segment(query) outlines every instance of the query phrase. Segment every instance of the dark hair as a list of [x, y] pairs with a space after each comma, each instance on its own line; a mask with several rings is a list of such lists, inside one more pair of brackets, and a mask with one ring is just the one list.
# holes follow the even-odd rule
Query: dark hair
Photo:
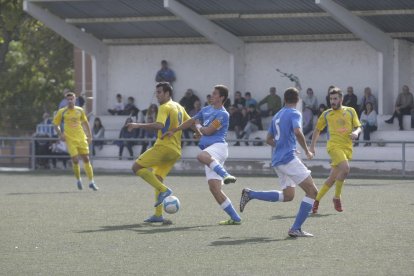
[[296, 88], [292, 87], [291, 87], [287, 89], [284, 94], [284, 101], [288, 104], [293, 104], [298, 102], [299, 100], [299, 92]]
[[333, 87], [329, 92], [329, 95], [333, 95], [338, 94], [341, 99], [343, 95], [341, 89], [337, 87]]
[[65, 93], [65, 98], [69, 96], [73, 97], [77, 97], [76, 96], [74, 92], [69, 92]]
[[99, 125], [98, 130], [102, 128], [103, 126], [100, 118], [98, 117], [97, 116], [94, 120], [93, 130], [94, 128], [95, 130], [95, 123], [98, 122], [99, 122]]
[[251, 93], [249, 92], [245, 92], [245, 96], [251, 96]]
[[130, 96], [129, 95], [128, 100], [131, 100], [133, 103], [135, 101], [134, 97]]
[[221, 97], [224, 97], [223, 101], [222, 102], [222, 103], [226, 102], [226, 101], [228, 97], [228, 88], [226, 86], [222, 85], [217, 85], [213, 87], [215, 88], [214, 89], [218, 90]]
[[162, 87], [164, 93], [165, 92], [169, 92], [170, 97], [172, 97], [172, 93], [173, 89], [170, 83], [168, 82], [159, 82], [158, 84], [157, 82], [156, 88], [161, 87]]
[[122, 98], [122, 95], [118, 93], [116, 96], [118, 98]]
[[161, 64], [167, 64], [169, 63], [165, 60], [163, 60], [162, 59]]

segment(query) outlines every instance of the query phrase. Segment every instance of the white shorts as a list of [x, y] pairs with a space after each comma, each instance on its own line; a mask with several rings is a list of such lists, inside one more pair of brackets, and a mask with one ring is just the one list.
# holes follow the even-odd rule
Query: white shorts
[[287, 164], [281, 165], [274, 167], [274, 170], [277, 174], [280, 180], [280, 185], [282, 190], [287, 188], [288, 186], [295, 187], [307, 178], [311, 173], [311, 172], [301, 161], [298, 157], [296, 157]]
[[[224, 165], [224, 163], [228, 156], [228, 144], [226, 143], [216, 143], [212, 145], [211, 145], [203, 150], [204, 151], [209, 153], [212, 158], [213, 158], [222, 165]], [[223, 180], [222, 179], [222, 178], [209, 167], [205, 165], [205, 172], [207, 181], [211, 179]]]

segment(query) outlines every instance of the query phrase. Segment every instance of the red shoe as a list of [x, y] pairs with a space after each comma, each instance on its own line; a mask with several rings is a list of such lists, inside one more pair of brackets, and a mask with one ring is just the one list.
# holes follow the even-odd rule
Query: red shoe
[[312, 208], [312, 212], [313, 214], [317, 214], [319, 205], [319, 201], [317, 200], [315, 200]]
[[334, 207], [336, 211], [341, 212], [343, 211], [340, 198], [333, 198]]

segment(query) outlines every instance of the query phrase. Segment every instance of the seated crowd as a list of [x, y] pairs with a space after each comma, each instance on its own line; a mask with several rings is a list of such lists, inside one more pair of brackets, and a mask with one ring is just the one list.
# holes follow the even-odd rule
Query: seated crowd
[[[283, 107], [283, 102], [275, 87], [270, 87], [268, 94], [262, 100], [257, 101], [248, 90], [243, 96], [241, 91], [235, 91], [233, 103], [229, 98], [224, 105], [230, 114], [229, 131], [234, 131], [236, 140], [233, 146], [238, 146], [242, 143], [247, 146], [251, 140], [251, 134], [261, 130], [267, 130], [268, 125], [263, 125], [262, 118], [270, 118]], [[125, 104], [121, 94], [117, 94], [115, 104], [107, 111], [112, 115], [128, 115], [124, 124], [120, 126], [119, 140], [114, 142], [119, 148], [119, 159], [123, 158], [123, 151], [126, 146], [130, 159], [134, 157], [133, 146], [141, 144], [141, 154], [153, 143], [156, 137], [155, 132], [141, 130], [129, 132], [124, 125], [130, 122], [155, 122], [159, 106], [151, 104], [147, 109], [140, 111], [136, 105], [134, 97], [129, 96]], [[343, 105], [353, 107], [359, 116], [363, 127], [363, 141], [370, 141], [370, 134], [378, 129], [377, 117], [378, 113], [378, 100], [373, 94], [370, 87], [366, 87], [359, 102], [352, 86], [348, 86], [343, 101]], [[303, 133], [310, 140], [314, 127], [314, 122], [326, 109], [330, 108], [329, 91], [333, 86], [329, 86], [326, 98], [326, 103], [319, 103], [312, 88], [308, 88], [302, 99]], [[414, 128], [414, 105], [413, 94], [409, 91], [409, 87], [404, 85], [396, 101], [393, 116], [384, 122], [392, 124], [397, 117], [400, 130], [403, 130], [402, 115], [411, 115], [411, 128]], [[36, 141], [36, 154], [44, 156], [51, 155], [63, 156], [62, 160], [64, 168], [69, 157], [65, 148], [65, 142], [43, 140]], [[185, 109], [190, 116], [194, 116], [202, 107], [210, 104], [210, 95], [206, 94], [206, 100], [203, 105], [199, 98], [192, 89], [188, 89], [179, 102]], [[92, 128], [93, 142], [91, 146], [91, 151], [94, 156], [97, 150], [101, 150], [104, 146], [105, 131], [104, 124], [99, 117], [95, 117]], [[37, 126], [35, 136], [42, 138], [57, 138], [49, 113], [44, 113], [42, 120]], [[192, 138], [192, 130], [183, 131], [184, 144], [190, 145], [194, 142]], [[43, 157], [38, 160], [40, 166], [49, 167], [49, 158]], [[56, 158], [51, 158], [53, 167], [56, 167]], [[77, 105], [83, 105], [85, 101], [78, 101]], [[371, 142], [366, 142], [363, 146], [370, 146]], [[139, 137], [141, 142], [134, 141]], [[254, 145], [261, 145], [255, 141]], [[126, 141], [122, 139], [131, 139]]]

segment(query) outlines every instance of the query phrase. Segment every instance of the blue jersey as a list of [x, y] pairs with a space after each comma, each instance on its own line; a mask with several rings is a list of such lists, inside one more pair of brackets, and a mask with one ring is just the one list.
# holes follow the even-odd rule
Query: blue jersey
[[291, 108], [284, 107], [276, 114], [275, 114], [269, 127], [268, 132], [271, 136], [273, 136], [276, 143], [276, 146], [272, 154], [272, 165], [273, 167], [289, 163], [289, 162], [295, 158], [296, 150], [296, 137], [294, 133], [294, 128], [301, 128], [302, 117], [299, 111], [295, 109]]
[[229, 125], [229, 115], [224, 107], [217, 109], [212, 106], [206, 106], [199, 111], [192, 119], [199, 120], [202, 127], [207, 127], [212, 125], [218, 130], [210, 135], [203, 135], [200, 140], [199, 145], [200, 148], [203, 149], [213, 144], [218, 143], [226, 143], [225, 138], [226, 137]]

